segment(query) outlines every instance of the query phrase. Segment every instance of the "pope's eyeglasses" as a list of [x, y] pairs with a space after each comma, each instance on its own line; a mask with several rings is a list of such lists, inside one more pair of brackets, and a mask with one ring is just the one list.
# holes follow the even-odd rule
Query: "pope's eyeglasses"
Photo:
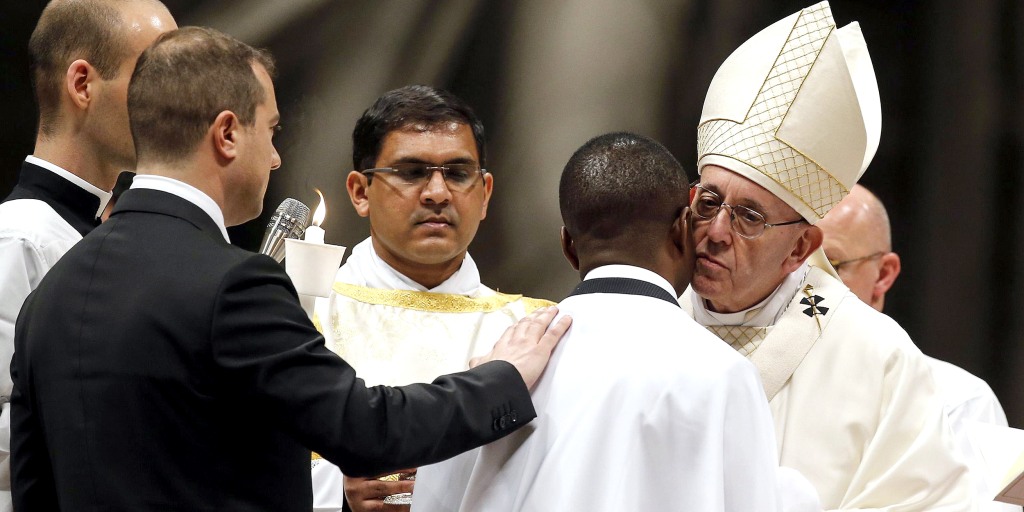
[[450, 191], [455, 192], [465, 192], [472, 188], [487, 171], [474, 163], [454, 163], [438, 166], [426, 163], [410, 162], [400, 162], [388, 167], [367, 169], [359, 172], [371, 178], [374, 174], [386, 173], [394, 176], [398, 184], [402, 185], [408, 188], [420, 188], [427, 184], [435, 172], [441, 172], [443, 180]]
[[710, 221], [717, 217], [723, 207], [728, 208], [732, 229], [740, 236], [746, 239], [755, 239], [761, 236], [767, 228], [796, 224], [806, 222], [805, 218], [791, 221], [771, 224], [766, 222], [765, 216], [759, 212], [748, 207], [740, 205], [731, 205], [724, 203], [718, 194], [707, 189], [695, 182], [691, 187], [699, 190], [694, 196], [691, 208], [698, 222]]

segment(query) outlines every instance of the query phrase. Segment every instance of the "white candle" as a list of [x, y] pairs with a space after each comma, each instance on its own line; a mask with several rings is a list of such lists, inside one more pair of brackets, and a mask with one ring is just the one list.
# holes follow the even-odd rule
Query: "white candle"
[[305, 241], [322, 244], [324, 243], [325, 235], [325, 231], [320, 227], [315, 225], [311, 225], [305, 230], [304, 239]]
[[315, 189], [319, 197], [319, 203], [314, 212], [312, 224], [305, 231], [304, 240], [309, 242], [323, 244], [325, 237], [325, 232], [320, 226], [324, 220], [326, 215], [326, 208], [324, 199], [322, 193], [317, 189]]

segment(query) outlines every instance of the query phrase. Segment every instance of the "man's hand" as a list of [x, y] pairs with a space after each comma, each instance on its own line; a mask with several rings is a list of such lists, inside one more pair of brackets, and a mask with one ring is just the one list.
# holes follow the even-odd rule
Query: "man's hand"
[[553, 306], [539, 309], [507, 329], [489, 353], [478, 358], [473, 358], [470, 362], [470, 368], [494, 360], [504, 360], [512, 364], [520, 373], [528, 389], [532, 389], [546, 366], [552, 351], [571, 325], [571, 317], [565, 316], [553, 325], [550, 324], [559, 311]]
[[[379, 511], [406, 512], [410, 511], [410, 505], [397, 505], [385, 504], [383, 500], [386, 496], [402, 493], [409, 493], [413, 492], [415, 481], [405, 479], [389, 481], [376, 479], [389, 475], [372, 478], [360, 478], [344, 476], [344, 491], [347, 503], [353, 512], [375, 512]], [[416, 469], [407, 469], [396, 473], [401, 474], [405, 477], [415, 475]]]

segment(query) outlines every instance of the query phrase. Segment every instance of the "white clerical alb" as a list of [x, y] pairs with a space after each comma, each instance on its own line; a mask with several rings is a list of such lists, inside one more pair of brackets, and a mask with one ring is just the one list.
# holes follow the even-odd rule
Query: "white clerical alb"
[[589, 272], [584, 283], [605, 278], [626, 278], [656, 285], [668, 299], [621, 293], [590, 293], [570, 296], [559, 304], [560, 312], [573, 317], [573, 326], [557, 346], [547, 368], [532, 393], [539, 417], [518, 432], [482, 448], [478, 460], [450, 460], [419, 471], [413, 505], [413, 512], [585, 510], [589, 512], [638, 510], [721, 511], [777, 511], [781, 500], [775, 476], [777, 468], [770, 415], [754, 368], [685, 315], [675, 300], [675, 292], [665, 279], [642, 268], [611, 264]]
[[101, 190], [72, 173], [54, 164], [33, 156], [27, 156], [19, 180], [12, 195], [0, 204], [0, 405], [0, 508], [0, 512], [11, 510], [9, 457], [10, 449], [10, 427], [9, 400], [13, 387], [9, 371], [14, 345], [15, 323], [24, 301], [58, 260], [95, 225], [95, 219], [104, 208], [111, 194]]
[[[339, 271], [330, 297], [317, 300], [314, 321], [324, 335], [326, 345], [345, 359], [369, 385], [400, 385], [432, 381], [438, 376], [465, 370], [470, 358], [488, 353], [505, 329], [537, 308], [553, 304], [544, 300], [499, 293], [481, 284], [478, 268], [467, 252], [459, 271], [438, 286], [428, 290], [392, 268], [376, 254], [369, 237], [354, 248], [351, 255]], [[342, 475], [338, 467], [314, 456], [312, 472], [315, 511], [340, 511], [343, 503]], [[459, 457], [476, 455], [474, 451]]]

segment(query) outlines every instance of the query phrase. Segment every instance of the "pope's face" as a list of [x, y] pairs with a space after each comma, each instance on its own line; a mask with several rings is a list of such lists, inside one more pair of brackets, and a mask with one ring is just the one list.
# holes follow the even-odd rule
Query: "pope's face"
[[[458, 268], [486, 212], [493, 185], [491, 174], [481, 176], [465, 191], [453, 191], [447, 186], [441, 172], [434, 172], [422, 186], [410, 186], [388, 173], [375, 173], [365, 188], [365, 201], [356, 207], [359, 214], [369, 217], [374, 246], [380, 257], [395, 268], [408, 273], [420, 274], [425, 268], [436, 268], [445, 273]], [[448, 123], [435, 126], [412, 126], [389, 132], [384, 138], [375, 167], [389, 167], [397, 163], [412, 162], [436, 165], [459, 163], [479, 164], [479, 156], [471, 128], [463, 123]], [[354, 177], [361, 183], [367, 183], [365, 174]]]
[[[768, 228], [761, 236], [752, 240], [738, 236], [732, 227], [728, 208], [722, 207], [715, 218], [708, 220], [695, 219], [693, 229], [697, 259], [691, 285], [696, 293], [710, 302], [711, 309], [718, 312], [735, 312], [754, 306], [774, 291], [792, 269], [789, 260], [802, 229], [808, 228], [805, 223]], [[799, 219], [799, 215], [781, 200], [764, 188], [738, 174], [721, 167], [708, 165], [701, 173], [701, 185], [706, 189], [718, 194], [723, 202], [730, 205], [742, 205], [762, 213], [768, 223], [780, 223]]]

